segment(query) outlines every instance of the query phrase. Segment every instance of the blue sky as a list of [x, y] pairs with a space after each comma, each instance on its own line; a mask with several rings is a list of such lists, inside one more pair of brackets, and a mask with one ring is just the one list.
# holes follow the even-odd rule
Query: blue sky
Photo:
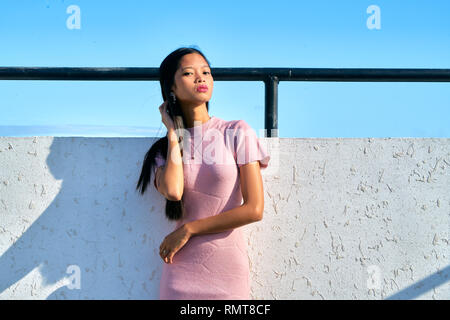
[[[181, 46], [196, 46], [205, 54], [213, 67], [407, 68], [450, 68], [450, 0], [409, 0], [383, 1], [379, 0], [253, 1], [217, 1], [197, 2], [187, 1], [25, 0], [1, 0], [0, 5], [0, 66], [67, 67], [158, 67], [167, 54]], [[279, 82], [279, 137], [450, 137], [450, 83], [328, 82]], [[157, 107], [163, 102], [158, 81], [0, 81], [0, 136], [162, 136], [166, 133]], [[245, 119], [257, 132], [264, 127], [264, 87], [262, 82], [237, 82], [215, 81], [209, 114], [228, 120]], [[80, 29], [69, 29], [66, 22], [72, 14], [65, 11], [73, 4], [80, 8]], [[373, 14], [366, 11], [373, 4], [380, 9], [380, 29], [369, 29], [366, 22]]]

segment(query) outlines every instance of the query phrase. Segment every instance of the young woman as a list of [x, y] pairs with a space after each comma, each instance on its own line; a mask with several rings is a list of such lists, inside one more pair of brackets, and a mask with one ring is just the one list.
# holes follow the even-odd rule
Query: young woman
[[199, 299], [250, 299], [249, 267], [246, 244], [240, 226], [262, 220], [264, 208], [264, 192], [260, 169], [267, 168], [270, 157], [259, 142], [255, 132], [244, 120], [227, 121], [209, 114], [209, 106], [214, 84], [209, 62], [200, 50], [192, 48], [179, 48], [166, 57], [160, 67], [160, 84], [164, 102], [159, 108], [163, 122], [167, 129], [167, 135], [154, 143], [146, 155], [137, 187], [144, 193], [152, 171], [155, 175], [154, 186], [167, 200], [165, 210], [167, 219], [177, 222], [174, 231], [165, 237], [160, 246], [160, 256], [164, 262], [160, 286], [160, 299]]

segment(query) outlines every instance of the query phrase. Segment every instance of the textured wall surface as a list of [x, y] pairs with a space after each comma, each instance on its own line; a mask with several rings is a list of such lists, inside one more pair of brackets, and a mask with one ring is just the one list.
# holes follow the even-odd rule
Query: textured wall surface
[[[382, 138], [323, 139], [319, 138], [261, 138], [273, 157], [267, 169], [262, 171], [265, 191], [265, 211], [263, 220], [243, 227], [247, 239], [253, 299], [450, 299], [449, 258], [450, 187], [450, 139]], [[40, 137], [20, 138], [0, 137], [0, 299], [156, 299], [163, 262], [158, 254], [159, 244], [172, 227], [163, 214], [164, 198], [152, 187], [142, 198], [135, 190], [144, 155], [154, 140], [147, 138], [74, 138]]]

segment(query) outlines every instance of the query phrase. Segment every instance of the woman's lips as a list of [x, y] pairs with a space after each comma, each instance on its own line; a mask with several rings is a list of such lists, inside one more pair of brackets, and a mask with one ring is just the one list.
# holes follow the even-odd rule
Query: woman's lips
[[198, 92], [204, 92], [208, 91], [208, 87], [206, 86], [199, 86], [197, 89]]

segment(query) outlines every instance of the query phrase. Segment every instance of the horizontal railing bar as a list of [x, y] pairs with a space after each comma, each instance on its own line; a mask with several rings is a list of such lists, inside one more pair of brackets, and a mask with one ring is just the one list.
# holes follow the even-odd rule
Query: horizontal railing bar
[[[323, 81], [378, 82], [450, 82], [450, 69], [418, 69], [364, 68], [210, 68], [215, 80], [228, 81], [265, 81], [271, 77], [275, 77], [280, 81]], [[159, 68], [134, 67], [13, 67], [0, 67], [0, 80], [72, 80], [95, 81], [136, 81], [159, 80]]]
[[[229, 81], [264, 81], [265, 87], [265, 126], [267, 137], [278, 137], [278, 85], [280, 81], [328, 81], [351, 82], [450, 82], [450, 69], [416, 69], [364, 68], [211, 68], [214, 80]], [[75, 80], [90, 81], [150, 81], [159, 80], [159, 68], [132, 67], [12, 67], [0, 67], [0, 80], [66, 80], [71, 81]]]

